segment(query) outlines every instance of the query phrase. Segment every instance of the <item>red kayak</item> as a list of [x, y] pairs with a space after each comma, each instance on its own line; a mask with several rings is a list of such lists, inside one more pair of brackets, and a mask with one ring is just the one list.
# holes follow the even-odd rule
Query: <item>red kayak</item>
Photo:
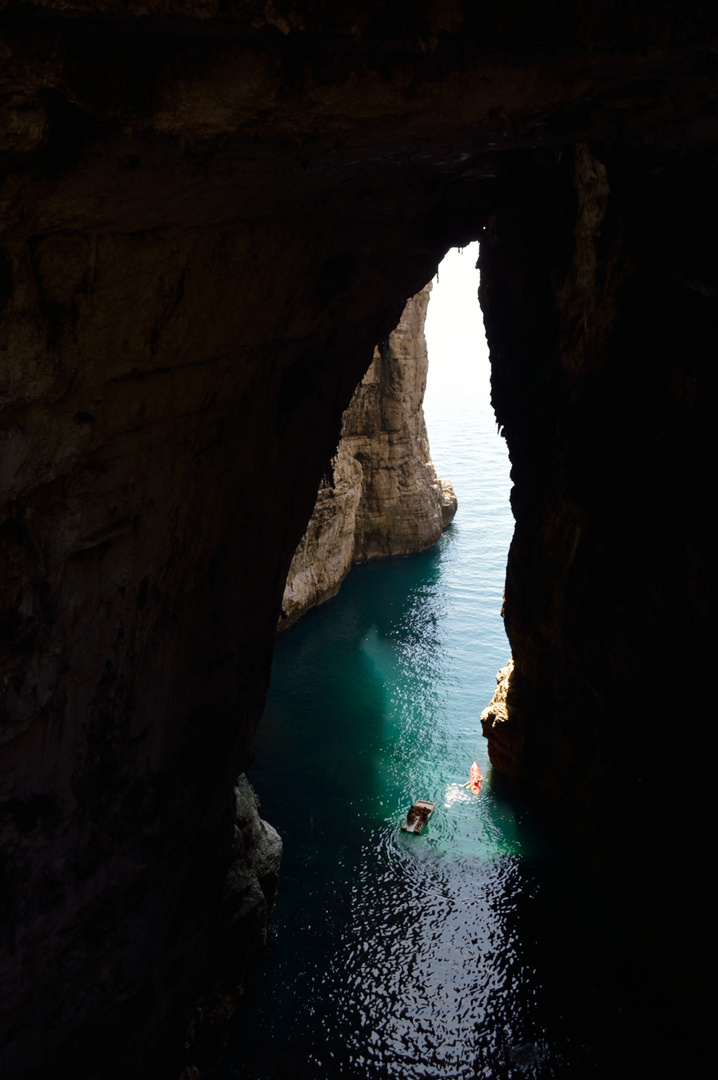
[[470, 780], [469, 784], [471, 792], [475, 794], [479, 794], [481, 790], [482, 776], [478, 763], [474, 761], [471, 767], [470, 774]]

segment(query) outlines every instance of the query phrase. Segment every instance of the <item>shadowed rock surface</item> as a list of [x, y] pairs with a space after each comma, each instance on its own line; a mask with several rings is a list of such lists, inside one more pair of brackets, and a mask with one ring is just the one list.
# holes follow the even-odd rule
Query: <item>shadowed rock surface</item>
[[[675, 998], [689, 1057], [708, 1052], [706, 936], [712, 920], [703, 880], [709, 788], [703, 742], [714, 707], [708, 679], [715, 571], [712, 499], [716, 312], [716, 16], [714, 3], [556, 2], [346, 4], [117, 0], [1, 4], [0, 25], [0, 569], [2, 1073], [9, 1078], [175, 1076], [182, 1065], [182, 1037], [224, 939], [223, 900], [235, 849], [235, 783], [261, 712], [285, 576], [339, 437], [341, 417], [374, 352], [450, 245], [482, 239], [482, 298], [492, 356], [494, 403], [512, 453], [516, 526], [507, 577], [506, 621], [516, 666], [506, 706], [521, 752], [507, 766], [516, 789], [584, 847], [587, 859], [617, 883]], [[666, 758], [679, 747], [680, 799], [667, 798]]]
[[284, 592], [279, 628], [287, 628], [308, 610], [335, 596], [353, 562], [423, 551], [435, 544], [456, 513], [457, 500], [450, 481], [439, 480], [431, 460], [423, 408], [428, 362], [424, 328], [431, 284], [407, 302], [398, 326], [374, 352], [372, 363], [356, 390], [342, 420], [341, 439], [328, 476], [322, 480], [309, 525], [293, 557]]

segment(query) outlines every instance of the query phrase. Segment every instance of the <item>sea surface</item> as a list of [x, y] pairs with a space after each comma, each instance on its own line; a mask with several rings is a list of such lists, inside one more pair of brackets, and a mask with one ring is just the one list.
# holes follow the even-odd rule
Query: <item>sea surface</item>
[[[455, 522], [431, 552], [354, 567], [336, 599], [308, 616], [277, 641], [271, 686], [250, 778], [262, 801], [262, 813], [283, 835], [284, 853], [277, 908], [262, 969], [247, 994], [221, 1079], [469, 1080], [473, 1078], [572, 1078], [681, 1075], [679, 1050], [657, 990], [643, 970], [630, 935], [597, 887], [584, 879], [572, 857], [556, 851], [492, 773], [478, 719], [510, 654], [501, 617], [504, 573], [511, 532], [509, 462], [488, 400], [488, 363], [476, 295], [476, 249], [451, 253], [442, 265], [429, 308], [430, 383], [425, 407], [433, 457], [440, 475], [453, 481], [460, 504]], [[431, 799], [437, 806], [422, 836], [399, 829], [413, 800]], [[485, 776], [480, 795], [471, 795], [465, 786], [474, 758]]]

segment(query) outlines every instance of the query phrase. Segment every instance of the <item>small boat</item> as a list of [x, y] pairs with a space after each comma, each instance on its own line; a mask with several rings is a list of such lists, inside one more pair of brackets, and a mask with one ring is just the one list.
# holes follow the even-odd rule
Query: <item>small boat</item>
[[408, 812], [406, 820], [401, 826], [401, 830], [418, 834], [422, 832], [429, 818], [435, 807], [436, 803], [425, 800], [419, 800], [413, 804]]

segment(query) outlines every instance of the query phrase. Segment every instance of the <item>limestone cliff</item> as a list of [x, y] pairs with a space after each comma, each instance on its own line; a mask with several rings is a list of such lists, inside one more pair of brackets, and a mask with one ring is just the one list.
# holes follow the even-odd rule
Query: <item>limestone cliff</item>
[[343, 416], [340, 442], [332, 464], [331, 475], [323, 478], [311, 520], [293, 558], [283, 596], [280, 630], [289, 626], [305, 612], [335, 595], [353, 562], [420, 551], [432, 546], [455, 516], [457, 501], [450, 482], [438, 479], [430, 455], [423, 409], [428, 363], [424, 326], [431, 284], [409, 299], [396, 328], [374, 352], [373, 360]]
[[362, 491], [362, 466], [341, 443], [331, 464], [330, 473], [322, 479], [313, 512], [306, 531], [294, 554], [285, 586], [278, 629], [286, 629], [308, 610], [325, 602], [336, 595], [354, 560], [356, 517]]

